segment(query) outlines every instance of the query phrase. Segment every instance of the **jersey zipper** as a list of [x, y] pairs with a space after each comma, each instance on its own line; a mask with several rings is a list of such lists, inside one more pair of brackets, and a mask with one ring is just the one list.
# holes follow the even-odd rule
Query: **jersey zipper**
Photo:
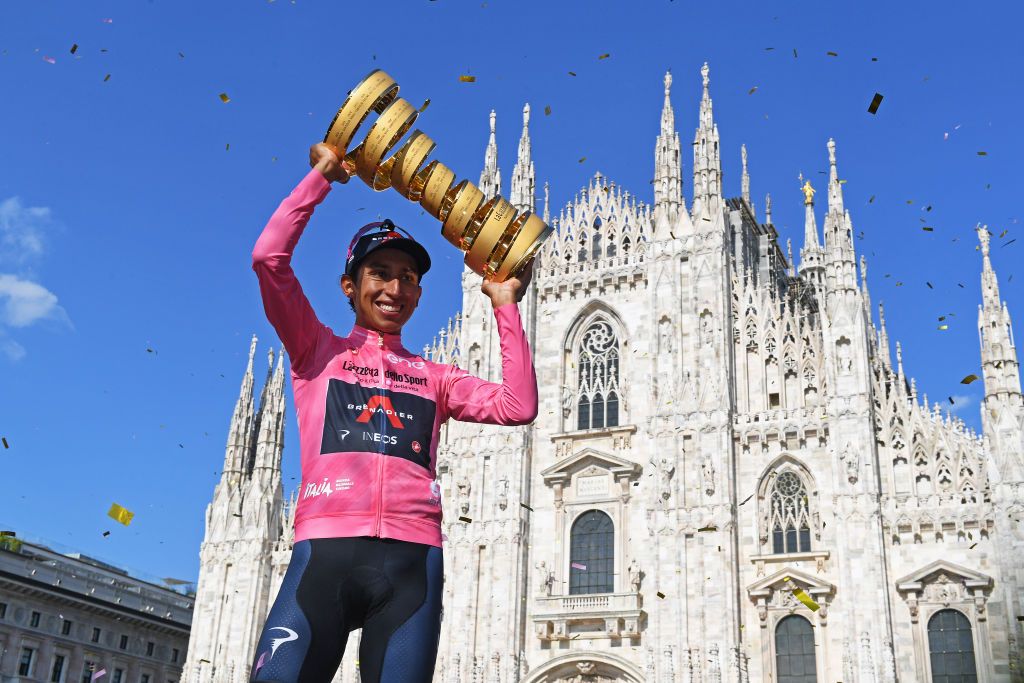
[[[380, 452], [378, 454], [379, 459], [378, 468], [377, 505], [374, 536], [379, 538], [381, 525], [382, 511], [383, 483], [384, 477], [383, 473], [385, 456], [383, 452], [386, 445], [386, 438], [388, 421], [388, 417], [385, 413], [382, 423], [381, 444]], [[384, 395], [385, 377], [383, 350], [384, 342], [382, 334], [378, 330], [378, 355], [381, 371], [381, 383], [379, 390], [382, 396]]]

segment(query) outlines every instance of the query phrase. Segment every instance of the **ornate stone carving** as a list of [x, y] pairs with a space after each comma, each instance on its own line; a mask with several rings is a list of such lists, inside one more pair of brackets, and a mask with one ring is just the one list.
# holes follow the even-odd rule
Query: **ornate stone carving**
[[705, 494], [710, 497], [715, 494], [715, 482], [716, 474], [712, 458], [710, 454], [706, 454], [703, 459], [701, 465], [701, 487]]
[[638, 564], [636, 558], [632, 558], [627, 568], [628, 579], [631, 589], [634, 593], [638, 593], [640, 591], [643, 573]]

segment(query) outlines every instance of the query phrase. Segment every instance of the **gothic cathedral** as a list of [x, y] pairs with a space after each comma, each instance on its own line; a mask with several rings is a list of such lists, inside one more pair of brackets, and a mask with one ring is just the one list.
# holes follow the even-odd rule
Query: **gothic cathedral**
[[[446, 577], [442, 636], [434, 680], [440, 683], [628, 683], [1024, 681], [1024, 403], [1011, 322], [990, 260], [988, 231], [979, 227], [983, 295], [978, 320], [984, 388], [981, 435], [920, 394], [904, 372], [899, 341], [891, 354], [882, 306], [875, 323], [863, 255], [858, 263], [833, 140], [827, 141], [830, 169], [825, 202], [816, 202], [810, 181], [804, 184], [805, 234], [797, 265], [790, 248], [781, 249], [767, 196], [762, 217], [755, 212], [743, 148], [740, 198], [723, 196], [721, 153], [705, 63], [693, 157], [692, 203], [683, 198], [681, 152], [666, 74], [660, 133], [656, 141], [653, 207], [599, 174], [551, 221], [545, 183], [543, 217], [557, 229], [539, 254], [533, 286], [521, 305], [540, 384], [540, 414], [529, 427], [503, 428], [451, 422], [442, 431], [436, 475], [443, 491]], [[254, 339], [229, 434], [223, 474], [208, 508], [186, 683], [244, 683], [261, 626], [290, 559], [292, 505], [284, 503], [280, 471], [285, 411], [283, 358], [272, 364], [257, 407], [253, 384]], [[462, 309], [423, 355], [499, 382], [501, 363], [496, 326], [475, 274], [464, 272]], [[537, 209], [527, 105], [509, 197], [521, 211]], [[490, 195], [502, 192], [493, 112], [480, 188]], [[358, 682], [356, 631], [335, 681]], [[826, 205], [820, 234], [815, 203]]]

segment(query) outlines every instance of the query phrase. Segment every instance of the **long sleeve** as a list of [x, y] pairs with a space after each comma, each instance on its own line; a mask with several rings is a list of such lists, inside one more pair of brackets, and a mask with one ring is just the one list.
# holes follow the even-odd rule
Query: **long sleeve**
[[318, 170], [310, 171], [273, 214], [256, 243], [252, 256], [254, 270], [258, 276], [265, 312], [287, 351], [292, 367], [298, 372], [311, 357], [318, 339], [326, 329], [318, 319], [303, 291], [290, 264], [294, 249], [315, 208], [326, 196], [331, 188], [330, 184]]
[[501, 384], [488, 382], [476, 377], [457, 367], [451, 367], [445, 378], [445, 406], [449, 415], [460, 421], [506, 425], [521, 425], [531, 423], [536, 417], [538, 409], [538, 392], [536, 375], [517, 304], [507, 304], [493, 309], [497, 321], [502, 359], [502, 380]]

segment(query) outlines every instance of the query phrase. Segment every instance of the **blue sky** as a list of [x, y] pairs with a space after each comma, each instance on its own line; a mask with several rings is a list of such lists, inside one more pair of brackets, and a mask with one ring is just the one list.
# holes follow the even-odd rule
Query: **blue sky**
[[[0, 503], [0, 525], [156, 576], [196, 578], [204, 514], [222, 463], [226, 433], [253, 332], [260, 337], [260, 357], [278, 342], [262, 311], [249, 255], [269, 214], [307, 170], [307, 147], [320, 138], [347, 90], [374, 67], [387, 69], [413, 104], [432, 99], [417, 125], [438, 141], [437, 158], [475, 181], [482, 165], [490, 108], [497, 109], [500, 163], [508, 188], [525, 101], [534, 106], [531, 127], [539, 188], [549, 180], [554, 214], [598, 170], [648, 202], [665, 69], [674, 71], [673, 102], [684, 151], [684, 192], [690, 202], [690, 143], [697, 120], [701, 63], [708, 60], [728, 196], [739, 195], [740, 143], [747, 144], [755, 205], [772, 192], [774, 223], [800, 248], [804, 215], [798, 173], [824, 188], [828, 137], [833, 136], [860, 252], [869, 256], [871, 297], [885, 302], [890, 337], [903, 341], [905, 368], [934, 400], [955, 396], [961, 417], [977, 427], [981, 382], [964, 387], [958, 380], [978, 369], [977, 313], [980, 260], [972, 227], [980, 221], [996, 234], [992, 255], [1011, 314], [1024, 316], [1018, 261], [1024, 136], [1019, 124], [1024, 46], [1015, 32], [1024, 18], [1019, 3], [927, 3], [469, 2], [337, 3], [311, 2], [5, 2], [0, 7], [0, 433], [11, 447], [0, 451], [5, 487]], [[404, 333], [407, 346], [419, 350], [456, 310], [461, 261], [419, 209], [393, 192], [377, 194], [358, 182], [334, 188], [297, 248], [296, 269], [321, 319], [338, 331], [348, 331], [352, 317], [335, 285], [351, 231], [381, 213], [416, 231], [435, 258], [420, 309]], [[297, 476], [296, 423], [289, 421], [284, 469], [287, 485]], [[129, 528], [105, 517], [113, 500], [137, 513]], [[865, 111], [875, 91], [885, 96], [876, 116]], [[948, 330], [938, 331], [937, 316], [950, 314]]]

